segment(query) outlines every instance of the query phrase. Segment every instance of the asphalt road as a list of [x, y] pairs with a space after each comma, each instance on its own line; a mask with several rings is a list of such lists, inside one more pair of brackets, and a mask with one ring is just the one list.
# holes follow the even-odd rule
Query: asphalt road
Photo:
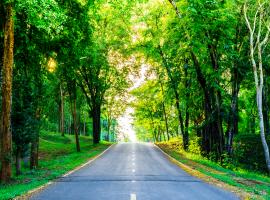
[[90, 164], [64, 178], [61, 178], [38, 194], [32, 197], [32, 199], [47, 200], [136, 200], [202, 200], [207, 199], [212, 200], [225, 200], [238, 199], [235, 195], [231, 193], [218, 188], [203, 182], [189, 175], [178, 167], [170, 162], [156, 147], [151, 144], [133, 143], [118, 144], [113, 147], [102, 156], [94, 161]]

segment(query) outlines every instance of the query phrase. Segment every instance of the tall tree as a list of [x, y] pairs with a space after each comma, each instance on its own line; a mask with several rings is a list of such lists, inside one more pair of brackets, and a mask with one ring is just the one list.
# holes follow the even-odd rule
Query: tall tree
[[5, 17], [4, 38], [4, 46], [2, 76], [2, 99], [1, 122], [0, 128], [1, 134], [1, 176], [0, 178], [3, 183], [10, 181], [12, 171], [11, 167], [12, 159], [12, 147], [11, 124], [11, 120], [10, 122], [11, 114], [11, 108], [12, 86], [12, 74], [14, 51], [14, 34], [13, 3], [8, 1], [4, 6], [6, 15]]
[[247, 26], [249, 31], [250, 49], [250, 58], [252, 63], [255, 83], [256, 89], [256, 95], [258, 114], [259, 118], [260, 130], [261, 139], [264, 151], [265, 159], [268, 170], [270, 174], [270, 157], [269, 148], [266, 140], [265, 133], [265, 128], [263, 112], [263, 90], [264, 84], [263, 61], [263, 50], [269, 41], [270, 29], [269, 6], [269, 2], [263, 2], [259, 1], [256, 5], [255, 14], [253, 18], [249, 17], [248, 8], [247, 2], [244, 7], [244, 13]]

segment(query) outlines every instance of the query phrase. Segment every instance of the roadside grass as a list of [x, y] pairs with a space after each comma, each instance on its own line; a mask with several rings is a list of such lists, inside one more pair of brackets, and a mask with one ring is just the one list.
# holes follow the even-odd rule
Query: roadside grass
[[101, 144], [95, 145], [92, 144], [92, 140], [90, 137], [80, 136], [81, 152], [77, 153], [76, 151], [74, 135], [67, 135], [63, 137], [58, 133], [45, 132], [43, 131], [40, 136], [40, 143], [39, 168], [34, 170], [30, 170], [26, 165], [22, 169], [22, 175], [16, 177], [14, 176], [11, 183], [6, 185], [0, 185], [0, 200], [11, 199], [23, 194], [52, 180], [59, 177], [64, 174], [82, 164], [86, 162], [91, 158], [95, 157], [103, 151], [110, 146], [110, 143], [101, 142]]
[[[162, 142], [157, 144], [162, 150], [177, 160], [193, 169], [198, 171], [203, 174], [213, 178], [226, 184], [237, 188], [237, 193], [245, 192], [249, 194], [247, 199], [261, 199], [270, 200], [270, 177], [264, 174], [257, 172], [253, 172], [245, 170], [246, 169], [237, 168], [234, 170], [228, 169], [223, 167], [219, 164], [209, 160], [199, 155], [184, 152], [180, 150], [175, 150], [172, 145], [168, 142]], [[197, 175], [199, 178], [201, 176]]]

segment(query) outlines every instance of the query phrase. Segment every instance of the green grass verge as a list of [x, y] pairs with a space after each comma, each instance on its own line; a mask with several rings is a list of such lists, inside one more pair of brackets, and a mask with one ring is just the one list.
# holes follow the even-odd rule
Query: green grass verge
[[237, 168], [236, 170], [233, 170], [225, 168], [220, 165], [201, 156], [188, 153], [173, 149], [170, 143], [161, 142], [163, 143], [156, 143], [163, 151], [167, 153], [174, 158], [184, 164], [185, 164], [202, 173], [218, 180], [229, 185], [239, 188], [241, 190], [251, 194], [251, 199], [263, 199], [270, 200], [270, 177], [265, 174], [254, 172], [249, 171], [242, 169]]
[[14, 176], [11, 183], [6, 185], [0, 185], [0, 200], [11, 199], [15, 197], [23, 194], [52, 180], [64, 174], [89, 160], [91, 158], [99, 154], [103, 151], [110, 146], [110, 143], [103, 142], [97, 145], [92, 145], [92, 140], [88, 137], [81, 136], [80, 138], [81, 152], [77, 153], [75, 146], [74, 136], [72, 134], [71, 136], [67, 135], [63, 137], [58, 133], [54, 133], [42, 132], [40, 138], [40, 153], [39, 168], [34, 170], [29, 170], [27, 167], [22, 169], [23, 174], [17, 177]]

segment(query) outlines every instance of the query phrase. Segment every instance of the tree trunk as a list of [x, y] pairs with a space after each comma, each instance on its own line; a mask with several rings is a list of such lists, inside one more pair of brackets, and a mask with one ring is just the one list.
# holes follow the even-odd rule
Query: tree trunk
[[[188, 149], [189, 141], [189, 120], [190, 116], [189, 111], [189, 104], [188, 106], [189, 102], [190, 94], [189, 90], [190, 86], [190, 80], [188, 80], [188, 70], [186, 66], [184, 70], [185, 78], [186, 79], [185, 82], [186, 98], [186, 107], [185, 126], [184, 141], [186, 142], [182, 143], [187, 146], [183, 147], [187, 150]], [[187, 62], [186, 65], [187, 66], [188, 66]]]
[[70, 115], [69, 120], [69, 130], [68, 131], [70, 136], [72, 133], [72, 120]]
[[[259, 116], [260, 126], [260, 134], [263, 148], [265, 157], [266, 164], [269, 174], [270, 172], [270, 159], [269, 148], [266, 140], [265, 133], [265, 128], [263, 114], [263, 104], [262, 99], [264, 82], [263, 79], [263, 73], [262, 54], [262, 45], [263, 44], [259, 43], [257, 48], [258, 48], [259, 74], [259, 79], [258, 81], [257, 72], [258, 74], [257, 70], [254, 70], [254, 73], [256, 73], [255, 78], [256, 85], [257, 91], [257, 103]], [[253, 68], [256, 69], [256, 68], [257, 67]]]
[[60, 131], [62, 135], [63, 137], [64, 135], [64, 97], [63, 92], [62, 85], [60, 85]]
[[73, 125], [74, 133], [75, 137], [76, 147], [77, 152], [80, 152], [80, 146], [78, 133], [77, 120], [76, 102], [76, 99], [73, 99], [71, 102], [71, 108], [73, 109], [71, 109], [73, 120]]
[[100, 105], [97, 103], [95, 103], [92, 110], [93, 122], [93, 142], [94, 144], [98, 144], [100, 141], [101, 124], [100, 122], [101, 112], [101, 105]]
[[269, 116], [268, 98], [268, 86], [266, 82], [264, 89], [263, 87], [263, 113], [265, 128], [265, 132], [266, 136], [270, 135], [270, 131]]
[[228, 121], [228, 128], [226, 134], [227, 152], [230, 156], [232, 153], [233, 139], [234, 135], [238, 134], [238, 96], [240, 88], [239, 78], [239, 74], [238, 70], [236, 66], [234, 66], [232, 72], [231, 83], [232, 81], [232, 86], [231, 103], [229, 116]]
[[2, 102], [1, 125], [0, 127], [1, 131], [1, 180], [4, 184], [10, 180], [12, 172], [11, 168], [12, 162], [12, 140], [10, 124], [11, 124], [10, 118], [11, 114], [11, 107], [12, 101], [11, 103], [12, 91], [12, 70], [13, 66], [14, 48], [14, 29], [13, 12], [13, 8], [11, 3], [6, 4], [6, 19], [4, 31], [4, 56], [3, 60], [2, 79]]
[[175, 97], [175, 104], [178, 114], [178, 118], [181, 131], [181, 132], [183, 136], [183, 142], [185, 150], [187, 149], [188, 145], [185, 140], [184, 122], [182, 115], [182, 113], [180, 107], [180, 100], [178, 90], [178, 85], [176, 81], [177, 80], [174, 80], [170, 69], [168, 63], [162, 50], [161, 46], [158, 47], [158, 48], [160, 56], [161, 56], [163, 63], [166, 69], [166, 71], [170, 80], [170, 83], [173, 89]]
[[[247, 4], [244, 5], [244, 14], [247, 26], [249, 30], [250, 54], [250, 56], [252, 64], [255, 83], [256, 89], [256, 94], [257, 106], [259, 118], [260, 129], [260, 133], [266, 164], [269, 174], [270, 172], [270, 161], [269, 148], [266, 140], [263, 113], [263, 108], [262, 96], [264, 83], [263, 66], [263, 61], [262, 57], [263, 49], [267, 45], [270, 31], [269, 24], [263, 23], [263, 18], [266, 13], [264, 13], [264, 9], [262, 4], [260, 2], [259, 4], [259, 8], [257, 8], [257, 12], [259, 13], [259, 19], [255, 18], [253, 22], [253, 27], [251, 24], [248, 16], [247, 15]], [[268, 29], [264, 39], [262, 39], [262, 31], [263, 29], [262, 24], [266, 25]], [[255, 57], [255, 53], [256, 51], [257, 55], [258, 62], [256, 62]], [[258, 29], [258, 31], [256, 25], [259, 24]], [[253, 41], [256, 40], [256, 42]]]
[[31, 149], [30, 162], [30, 169], [36, 169], [38, 166], [38, 161], [39, 153], [38, 155], [39, 143], [39, 135], [37, 132], [33, 138], [31, 145]]
[[111, 118], [110, 120], [108, 116], [107, 121], [108, 125], [107, 123], [107, 128], [108, 134], [107, 132], [108, 137], [108, 141], [110, 141], [110, 136], [111, 122]]
[[170, 139], [169, 130], [168, 123], [168, 119], [166, 109], [164, 96], [164, 92], [163, 83], [160, 81], [161, 88], [163, 100], [162, 103], [163, 112], [165, 124], [166, 131], [168, 142]]
[[270, 158], [268, 145], [265, 137], [264, 126], [263, 112], [262, 105], [262, 84], [261, 86], [257, 87], [257, 102], [259, 117], [261, 138], [262, 143], [264, 151], [265, 158], [266, 162], [267, 168], [270, 174]]
[[16, 174], [17, 176], [21, 174], [21, 149], [17, 147], [16, 154]]
[[84, 124], [83, 133], [85, 137], [86, 134], [86, 117], [84, 112]]
[[31, 147], [30, 154], [31, 152], [30, 159], [30, 169], [36, 169], [38, 166], [39, 162], [39, 138], [40, 124], [40, 120], [41, 110], [38, 108], [37, 107], [36, 114], [36, 118], [37, 122], [35, 130], [36, 131], [33, 137], [32, 136]]
[[202, 128], [202, 151], [208, 155], [211, 152], [216, 153], [216, 159], [220, 158], [222, 153], [223, 147], [223, 134], [222, 123], [220, 117], [221, 117], [220, 110], [220, 94], [214, 90], [211, 86], [208, 85], [204, 76], [202, 73], [199, 62], [194, 52], [191, 52], [191, 56], [194, 64], [198, 82], [202, 88], [204, 94], [204, 98], [205, 122]]
[[[211, 87], [211, 90], [213, 94], [212, 105], [215, 105], [215, 108], [211, 107], [214, 112], [215, 119], [217, 123], [216, 124], [218, 133], [213, 132], [214, 137], [216, 138], [214, 145], [217, 145], [218, 156], [220, 157], [223, 151], [224, 138], [224, 134], [222, 124], [221, 109], [222, 101], [221, 94], [220, 90], [215, 88], [216, 87]], [[219, 69], [218, 56], [216, 43], [215, 45], [211, 44], [211, 46], [209, 43], [208, 48], [208, 49], [213, 70], [216, 72], [214, 73], [219, 73], [218, 71]], [[216, 77], [215, 80], [216, 85], [219, 85], [219, 81]]]

